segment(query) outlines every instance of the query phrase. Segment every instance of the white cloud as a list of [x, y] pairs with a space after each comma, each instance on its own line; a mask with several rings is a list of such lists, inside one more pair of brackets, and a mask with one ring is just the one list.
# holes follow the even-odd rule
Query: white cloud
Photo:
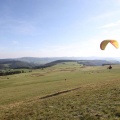
[[104, 25], [98, 28], [109, 28], [116, 27], [120, 26], [120, 20], [118, 20], [118, 21]]
[[116, 15], [120, 14], [120, 10], [116, 11], [113, 11], [102, 13], [96, 16], [92, 17], [91, 16], [91, 20], [96, 20], [105, 19]]
[[117, 26], [119, 24], [113, 23], [109, 23], [111, 24], [107, 24], [100, 27], [101, 28], [108, 28]]

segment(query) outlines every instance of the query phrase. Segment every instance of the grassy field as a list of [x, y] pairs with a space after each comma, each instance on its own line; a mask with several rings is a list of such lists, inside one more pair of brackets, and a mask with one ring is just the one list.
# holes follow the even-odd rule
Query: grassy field
[[[120, 65], [114, 65], [112, 70], [108, 70], [106, 66], [83, 66], [74, 62], [70, 62], [68, 63], [62, 63], [49, 68], [34, 70], [31, 72], [25, 73], [6, 76], [0, 76], [0, 120], [120, 120]], [[54, 96], [44, 99], [39, 99], [42, 97], [47, 95], [56, 93], [61, 91], [73, 89], [79, 87], [79, 89], [69, 92]]]

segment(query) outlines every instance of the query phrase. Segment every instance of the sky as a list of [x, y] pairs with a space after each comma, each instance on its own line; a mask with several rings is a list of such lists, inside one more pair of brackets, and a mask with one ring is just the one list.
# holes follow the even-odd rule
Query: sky
[[7, 58], [30, 57], [87, 57], [91, 56], [104, 57], [120, 57], [120, 49], [115, 49], [110, 43], [103, 52], [100, 48], [100, 44], [103, 40], [108, 39], [116, 39], [120, 44], [120, 0], [0, 0], [0, 59]]

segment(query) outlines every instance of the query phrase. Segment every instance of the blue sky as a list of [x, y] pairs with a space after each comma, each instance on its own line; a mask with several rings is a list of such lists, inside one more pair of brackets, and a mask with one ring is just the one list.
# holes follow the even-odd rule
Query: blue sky
[[108, 45], [105, 51], [100, 50], [100, 42], [105, 39], [116, 39], [120, 43], [120, 0], [0, 0], [0, 58], [7, 58], [28, 57], [72, 57], [70, 56], [78, 57], [87, 56], [116, 57], [120, 57], [120, 49], [115, 49], [112, 45]]

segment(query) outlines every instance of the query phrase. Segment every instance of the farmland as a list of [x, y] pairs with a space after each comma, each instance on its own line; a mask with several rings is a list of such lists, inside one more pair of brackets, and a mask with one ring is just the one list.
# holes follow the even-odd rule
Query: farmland
[[[9, 120], [39, 120], [60, 120], [95, 120], [99, 119], [104, 120], [108, 119], [111, 120], [120, 120], [120, 65], [114, 65], [112, 70], [105, 69], [108, 67], [106, 66], [84, 66], [75, 62], [62, 62], [64, 63], [57, 64], [53, 66], [42, 69], [35, 69], [29, 72], [18, 74], [4, 76], [0, 76], [0, 119]], [[44, 99], [40, 99], [47, 95], [51, 96]], [[63, 93], [54, 96], [54, 94], [59, 92]], [[72, 90], [69, 92], [63, 92], [62, 91], [66, 91]], [[79, 88], [75, 90], [75, 88]]]

